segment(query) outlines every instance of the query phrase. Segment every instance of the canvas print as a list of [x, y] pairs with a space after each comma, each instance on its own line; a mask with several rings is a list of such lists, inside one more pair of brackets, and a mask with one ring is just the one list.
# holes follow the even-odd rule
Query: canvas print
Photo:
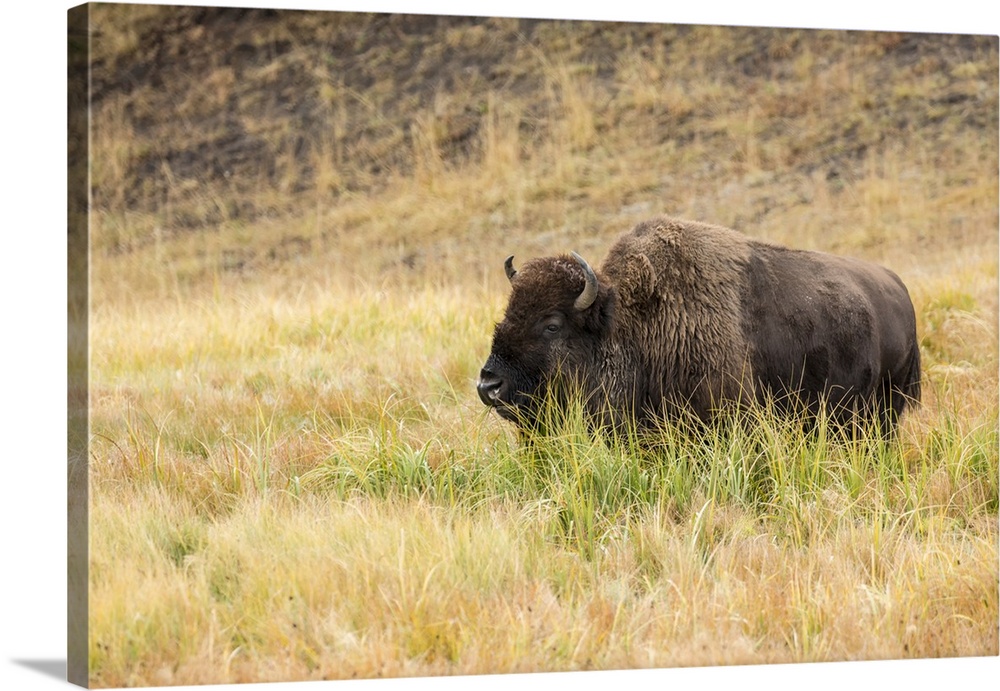
[[70, 430], [69, 675], [74, 683], [101, 688], [998, 655], [998, 39], [992, 36], [98, 3], [69, 11]]

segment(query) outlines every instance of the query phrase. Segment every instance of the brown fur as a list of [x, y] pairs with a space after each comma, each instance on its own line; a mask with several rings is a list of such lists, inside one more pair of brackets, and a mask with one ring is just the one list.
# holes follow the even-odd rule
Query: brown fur
[[567, 256], [528, 261], [512, 278], [513, 290], [505, 317], [494, 333], [492, 352], [480, 376], [480, 396], [503, 416], [523, 422], [532, 418], [532, 397], [544, 395], [556, 379], [578, 381], [594, 419], [614, 426], [631, 418], [643, 424], [688, 410], [707, 420], [719, 407], [772, 397], [804, 403], [813, 412], [827, 399], [839, 407], [879, 415], [883, 427], [891, 427], [908, 401], [919, 397], [919, 359], [912, 306], [900, 279], [882, 267], [820, 253], [790, 250], [754, 241], [734, 231], [704, 223], [657, 217], [636, 226], [613, 244], [598, 272], [599, 292], [594, 304], [581, 312], [572, 307], [585, 282], [583, 268]]
[[651, 402], [662, 398], [667, 406], [687, 403], [701, 417], [715, 405], [752, 396], [753, 388], [747, 365], [748, 346], [740, 325], [741, 286], [734, 279], [750, 253], [745, 239], [731, 231], [711, 225], [660, 217], [640, 224], [612, 245], [600, 271], [617, 288], [622, 304], [611, 340], [625, 344], [631, 361], [640, 363], [652, 386], [647, 396]]

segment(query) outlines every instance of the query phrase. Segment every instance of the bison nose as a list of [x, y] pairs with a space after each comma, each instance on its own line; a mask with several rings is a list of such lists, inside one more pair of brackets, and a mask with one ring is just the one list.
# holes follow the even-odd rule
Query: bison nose
[[481, 372], [477, 385], [477, 389], [479, 396], [485, 405], [490, 406], [495, 406], [504, 384], [502, 379], [489, 370], [484, 368]]

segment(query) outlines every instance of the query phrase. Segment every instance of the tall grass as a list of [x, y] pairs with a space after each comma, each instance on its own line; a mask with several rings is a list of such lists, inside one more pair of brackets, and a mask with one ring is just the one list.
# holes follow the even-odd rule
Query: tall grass
[[995, 400], [973, 416], [943, 399], [905, 416], [897, 438], [849, 435], [821, 420], [811, 427], [760, 409], [749, 419], [706, 427], [680, 424], [645, 433], [595, 434], [579, 405], [552, 411], [546, 434], [524, 438], [474, 400], [473, 383], [490, 323], [474, 292], [376, 293], [359, 289], [303, 291], [278, 299], [268, 290], [147, 310], [95, 311], [95, 351], [93, 506], [91, 660], [98, 685], [511, 671], [977, 654], [996, 652], [997, 410]]
[[[378, 436], [362, 441], [350, 435], [336, 446], [354, 451], [332, 454], [302, 478], [302, 491], [269, 498], [244, 493], [238, 511], [210, 520], [173, 488], [152, 485], [132, 490], [133, 502], [98, 500], [94, 574], [95, 615], [92, 659], [102, 683], [126, 683], [136, 658], [159, 673], [135, 678], [161, 682], [490, 671], [975, 654], [995, 652], [995, 531], [967, 526], [988, 515], [982, 506], [954, 494], [946, 504], [909, 507], [906, 498], [884, 490], [886, 472], [871, 457], [856, 497], [843, 490], [862, 456], [856, 448], [835, 448], [828, 462], [816, 463], [817, 450], [781, 460], [762, 450], [772, 472], [759, 499], [742, 490], [743, 468], [708, 445], [660, 448], [687, 463], [653, 465], [616, 445], [566, 434], [531, 452], [498, 441], [470, 467], [447, 458], [432, 470], [425, 454], [407, 443]], [[128, 553], [129, 569], [108, 559]], [[914, 492], [931, 491], [922, 481], [913, 480]], [[930, 449], [918, 462], [932, 463]]]

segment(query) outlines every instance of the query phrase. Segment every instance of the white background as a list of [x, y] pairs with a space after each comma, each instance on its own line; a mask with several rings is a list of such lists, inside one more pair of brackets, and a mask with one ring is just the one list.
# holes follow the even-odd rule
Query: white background
[[[0, 278], [3, 298], [0, 325], [2, 388], [0, 423], [0, 504], [3, 514], [0, 548], [0, 689], [47, 689], [64, 687], [66, 651], [66, 419], [66, 13], [71, 3], [22, 0], [4, 6], [0, 89], [2, 206], [0, 229]], [[677, 3], [632, 0], [560, 2], [553, 0], [488, 0], [476, 3], [438, 0], [309, 0], [262, 2], [189, 2], [178, 3], [290, 8], [605, 19], [664, 22], [998, 34], [997, 3], [986, 0], [954, 0], [932, 3], [852, 0], [824, 3], [718, 0]], [[793, 686], [813, 689], [880, 688], [939, 689], [1000, 679], [1000, 657], [958, 660], [765, 666], [749, 667], [396, 680], [229, 685], [213, 688], [285, 690], [328, 689], [505, 689], [514, 684], [529, 690], [560, 683], [605, 688], [619, 684], [637, 688], [738, 686], [741, 690]]]

